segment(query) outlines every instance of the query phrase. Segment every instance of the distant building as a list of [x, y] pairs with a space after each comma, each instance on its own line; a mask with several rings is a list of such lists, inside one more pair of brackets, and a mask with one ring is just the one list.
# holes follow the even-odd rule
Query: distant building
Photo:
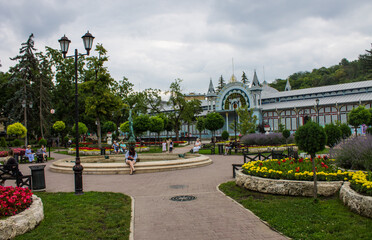
[[[209, 112], [214, 111], [220, 113], [225, 119], [225, 125], [221, 130], [217, 131], [217, 136], [225, 129], [233, 136], [234, 132], [229, 126], [235, 119], [239, 120], [235, 113], [235, 108], [246, 106], [251, 109], [258, 118], [258, 124], [269, 125], [271, 131], [275, 131], [279, 129], [279, 124], [283, 124], [285, 128], [293, 132], [295, 131], [309, 119], [315, 122], [319, 121], [319, 124], [323, 126], [332, 122], [340, 121], [342, 123], [347, 123], [347, 114], [356, 106], [363, 105], [368, 109], [372, 107], [372, 80], [366, 81], [326, 86], [296, 90], [292, 90], [288, 79], [284, 91], [280, 92], [270, 86], [265, 82], [261, 85], [255, 71], [251, 85], [236, 81], [234, 74], [227, 83], [217, 94], [213, 86], [212, 80], [210, 80], [207, 94], [196, 94], [194, 93], [186, 95], [187, 100], [196, 99], [201, 100], [203, 111], [200, 115], [205, 115]], [[199, 134], [194, 125], [190, 127], [190, 133], [195, 136]], [[181, 129], [181, 133], [187, 133], [187, 126], [183, 125]], [[203, 134], [204, 137], [209, 137], [210, 133], [206, 130]], [[358, 131], [363, 131], [361, 127]]]

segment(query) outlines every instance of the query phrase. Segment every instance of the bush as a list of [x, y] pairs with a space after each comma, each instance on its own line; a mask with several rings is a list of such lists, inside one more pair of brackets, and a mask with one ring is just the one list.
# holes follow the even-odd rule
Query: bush
[[221, 135], [222, 139], [224, 140], [228, 140], [229, 138], [229, 133], [225, 130], [224, 130]]
[[15, 147], [17, 147], [21, 146], [21, 141], [18, 139], [16, 139], [14, 140], [12, 145]]
[[277, 133], [265, 134], [255, 133], [253, 134], [249, 134], [242, 137], [241, 140], [244, 144], [252, 146], [252, 145], [267, 146], [272, 146], [285, 144], [285, 139], [282, 134], [283, 133]]
[[372, 170], [372, 135], [367, 134], [365, 137], [360, 137], [354, 138], [344, 143], [339, 144], [335, 148], [330, 151], [331, 156], [336, 159], [336, 164], [341, 167], [349, 169]]
[[341, 140], [342, 136], [342, 132], [340, 128], [332, 123], [330, 124], [325, 125], [324, 129], [326, 133], [327, 137], [326, 145], [332, 148], [333, 147]]
[[366, 130], [366, 133], [372, 135], [372, 127], [368, 127]]
[[0, 146], [3, 147], [7, 147], [7, 145], [6, 141], [4, 137], [1, 137], [0, 142]]
[[41, 139], [40, 140], [38, 143], [41, 148], [41, 144], [42, 145], [46, 146], [47, 144], [47, 140], [43, 138]]

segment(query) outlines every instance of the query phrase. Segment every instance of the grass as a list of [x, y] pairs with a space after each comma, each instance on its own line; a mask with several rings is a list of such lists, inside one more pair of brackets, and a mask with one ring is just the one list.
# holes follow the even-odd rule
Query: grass
[[267, 222], [272, 227], [287, 236], [294, 239], [333, 239], [343, 240], [350, 239], [372, 239], [372, 219], [367, 218], [351, 212], [346, 206], [344, 206], [337, 196], [330, 198], [319, 198], [319, 202], [314, 203], [313, 198], [284, 196], [265, 194], [250, 191], [235, 185], [235, 182], [228, 182], [220, 185], [220, 190], [240, 203], [246, 208], [255, 213], [258, 217]]
[[131, 214], [131, 198], [121, 193], [101, 192], [87, 192], [82, 195], [76, 195], [73, 193], [44, 193], [40, 192], [35, 194], [41, 198], [44, 206], [44, 220], [35, 229], [30, 232], [17, 237], [16, 239], [100, 239], [129, 239]]

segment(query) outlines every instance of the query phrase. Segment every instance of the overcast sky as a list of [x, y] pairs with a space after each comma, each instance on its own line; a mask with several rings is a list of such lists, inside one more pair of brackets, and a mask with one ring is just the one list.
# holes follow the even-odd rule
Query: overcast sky
[[207, 92], [210, 77], [216, 87], [219, 76], [229, 79], [233, 71], [232, 58], [234, 59], [234, 73], [239, 80], [244, 70], [248, 79], [252, 80], [254, 69], [256, 69], [259, 80], [271, 82], [278, 78], [285, 79], [291, 74], [300, 71], [307, 71], [324, 66], [328, 67], [339, 63], [342, 58], [355, 60], [369, 48], [372, 41], [372, 0], [253, 0], [230, 1], [196, 0], [140, 0], [132, 1], [65, 0], [61, 1], [43, 0], [0, 0], [0, 61], [3, 66], [0, 71], [6, 72], [15, 63], [8, 58], [17, 55], [22, 42], [25, 42], [30, 34], [34, 33], [35, 47], [40, 51], [45, 51], [45, 46], [59, 49], [58, 39], [65, 34], [71, 40], [70, 55], [76, 47], [81, 52], [85, 52], [81, 38], [88, 29], [95, 37], [95, 43], [101, 43], [108, 51], [109, 59], [108, 68], [112, 76], [118, 81], [125, 76], [135, 85], [135, 91], [150, 88], [168, 89], [171, 82], [178, 78], [184, 79], [182, 85], [185, 92]]

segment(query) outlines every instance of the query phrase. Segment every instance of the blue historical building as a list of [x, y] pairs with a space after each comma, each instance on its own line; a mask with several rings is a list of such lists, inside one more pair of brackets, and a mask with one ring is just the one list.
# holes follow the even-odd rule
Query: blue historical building
[[[213, 86], [212, 80], [210, 80], [207, 93], [203, 94], [199, 94], [191, 93], [186, 95], [186, 99], [197, 99], [201, 100], [203, 111], [200, 116], [206, 115], [209, 112], [214, 111], [219, 113], [225, 118], [225, 125], [221, 130], [217, 131], [217, 135], [221, 134], [224, 129], [233, 135], [235, 129], [229, 128], [235, 120], [239, 122], [239, 118], [236, 113], [235, 109], [242, 106], [248, 106], [258, 118], [257, 124], [265, 125], [267, 130], [271, 132], [278, 130], [280, 124], [290, 131], [294, 132], [309, 119], [313, 120], [323, 126], [332, 122], [339, 121], [343, 123], [347, 123], [347, 114], [355, 107], [362, 105], [368, 109], [372, 107], [372, 80], [366, 81], [326, 86], [296, 90], [292, 90], [288, 79], [284, 91], [279, 91], [269, 86], [267, 82], [260, 83], [255, 71], [252, 82], [245, 84], [237, 80], [233, 74], [228, 83], [218, 93]], [[194, 125], [190, 127], [190, 134], [195, 136], [199, 134]], [[186, 123], [181, 127], [181, 134], [188, 134]], [[210, 137], [209, 131], [204, 131], [202, 136], [206, 138]], [[365, 127], [363, 126], [358, 129], [358, 133], [365, 133]]]

